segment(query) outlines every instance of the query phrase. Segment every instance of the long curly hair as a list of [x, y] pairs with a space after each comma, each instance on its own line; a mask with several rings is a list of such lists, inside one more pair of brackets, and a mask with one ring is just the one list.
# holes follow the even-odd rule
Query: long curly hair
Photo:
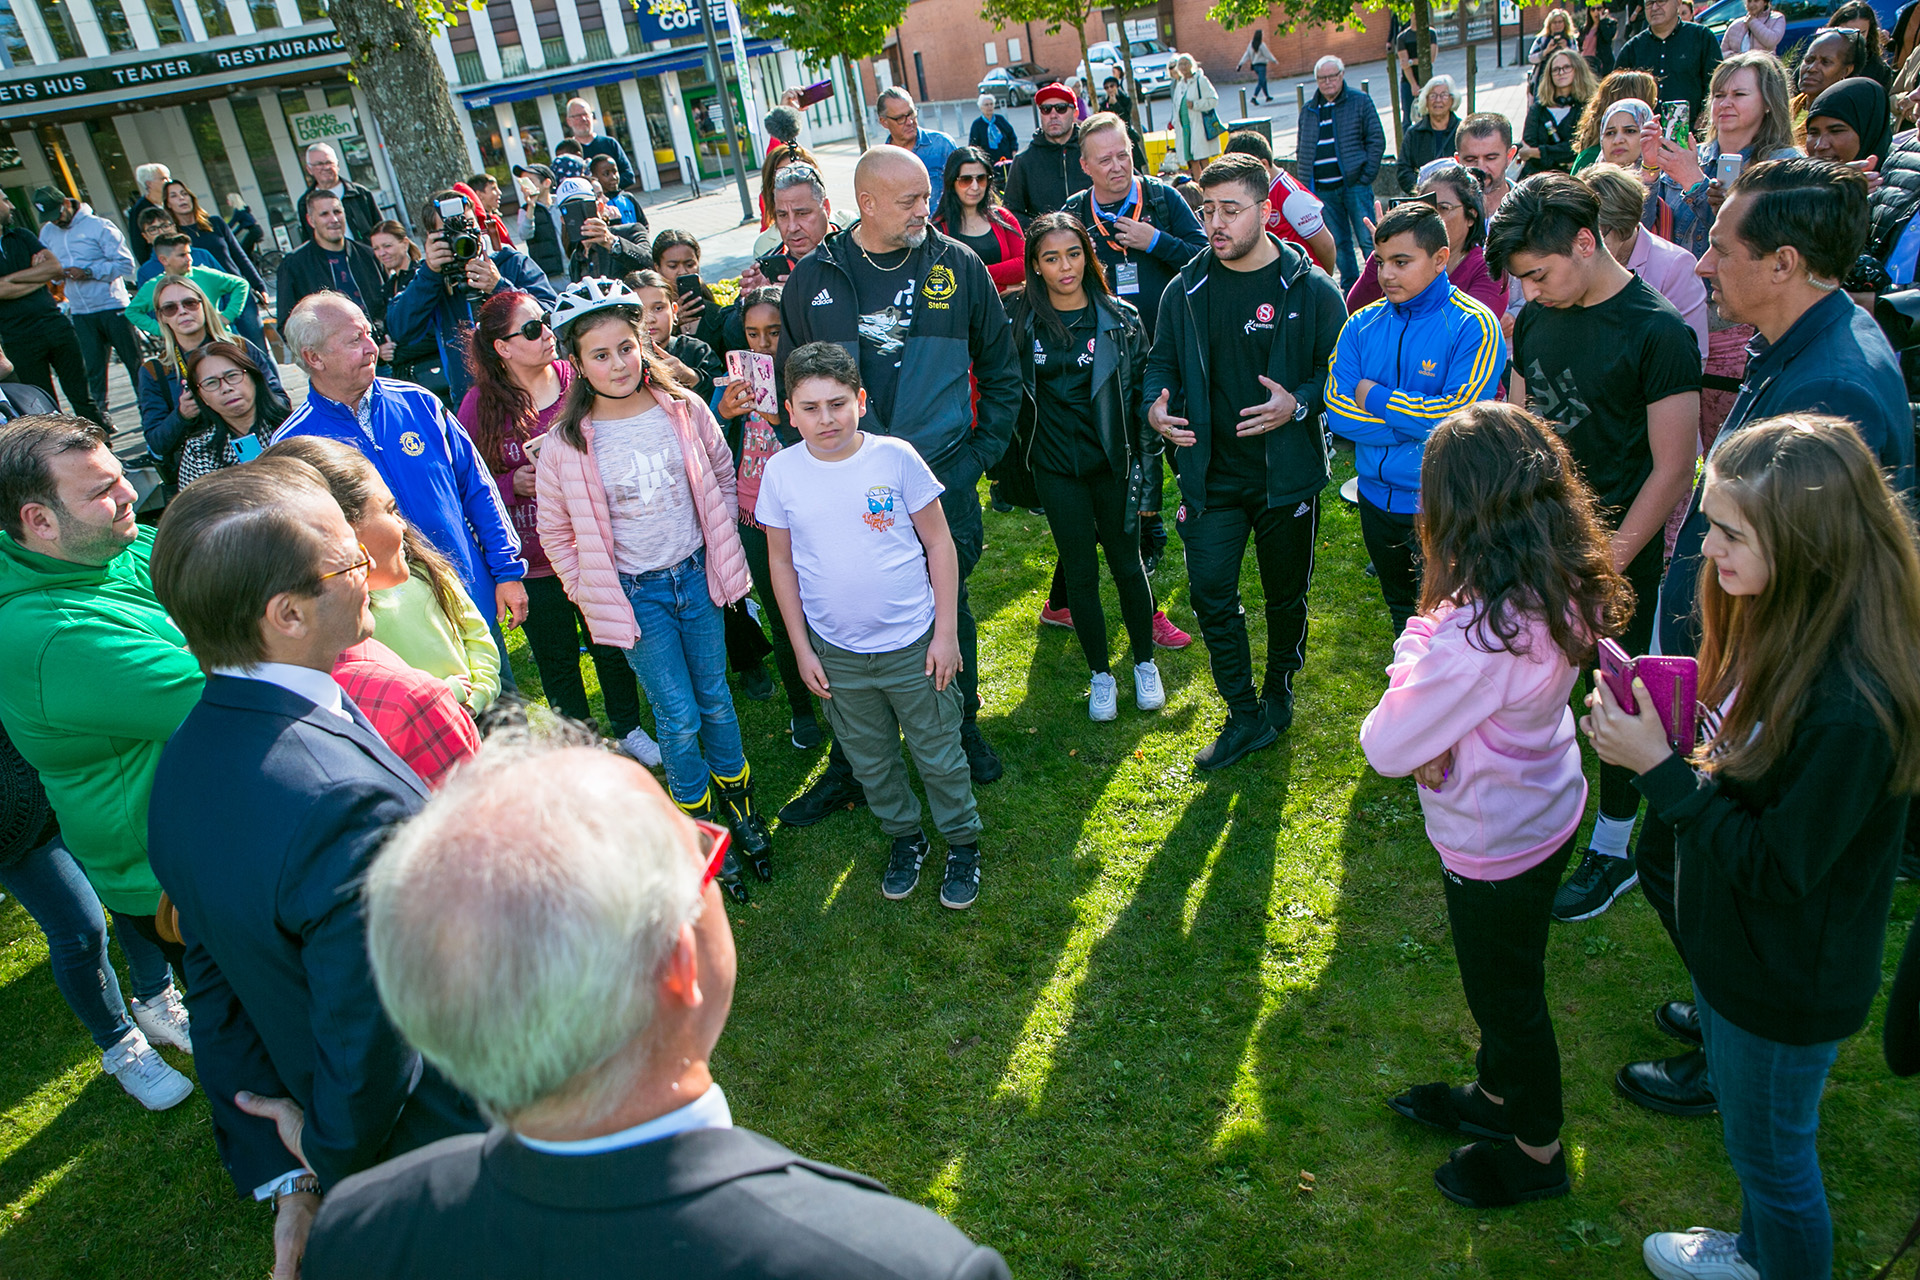
[[1890, 785], [1895, 792], [1920, 792], [1920, 561], [1913, 522], [1853, 425], [1837, 417], [1795, 413], [1752, 424], [1722, 440], [1706, 470], [1709, 492], [1725, 495], [1739, 510], [1769, 566], [1769, 581], [1756, 596], [1731, 596], [1722, 587], [1713, 561], [1703, 560], [1697, 586], [1703, 636], [1699, 653], [1701, 697], [1710, 705], [1730, 704], [1717, 733], [1701, 747], [1695, 761], [1708, 770], [1749, 781], [1761, 778], [1785, 756], [1822, 680], [1830, 671], [1844, 674], [1887, 734], [1895, 754]]
[[469, 371], [476, 396], [473, 439], [490, 469], [498, 473], [506, 467], [503, 451], [504, 441], [510, 437], [525, 443], [538, 416], [529, 393], [513, 379], [511, 371], [493, 344], [509, 337], [517, 330], [510, 320], [522, 302], [539, 302], [531, 294], [516, 289], [493, 294], [481, 307], [469, 353]]
[[1620, 633], [1633, 609], [1632, 589], [1611, 566], [1610, 539], [1596, 514], [1595, 501], [1556, 431], [1515, 404], [1478, 402], [1445, 418], [1430, 436], [1423, 455], [1419, 535], [1423, 562], [1420, 610], [1428, 614], [1447, 604], [1480, 608], [1468, 641], [1486, 652], [1528, 653], [1524, 633], [1533, 618], [1543, 622], [1554, 644], [1570, 663], [1583, 663], [1599, 638]]

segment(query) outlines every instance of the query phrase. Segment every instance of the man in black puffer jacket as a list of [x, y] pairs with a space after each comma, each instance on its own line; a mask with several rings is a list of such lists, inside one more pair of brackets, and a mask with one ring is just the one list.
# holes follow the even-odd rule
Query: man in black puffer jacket
[[1024, 224], [1038, 215], [1062, 209], [1069, 197], [1089, 186], [1089, 179], [1079, 162], [1077, 104], [1072, 92], [1056, 82], [1040, 90], [1033, 101], [1041, 122], [1028, 147], [1012, 160], [1004, 204]]

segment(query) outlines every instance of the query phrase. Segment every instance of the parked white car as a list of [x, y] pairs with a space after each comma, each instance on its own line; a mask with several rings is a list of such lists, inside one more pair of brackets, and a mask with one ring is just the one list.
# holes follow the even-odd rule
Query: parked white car
[[[1156, 39], [1133, 39], [1130, 49], [1138, 97], [1166, 97], [1171, 91], [1171, 63], [1179, 55]], [[1078, 73], [1088, 85], [1090, 96], [1097, 103], [1105, 77], [1112, 75], [1126, 82], [1125, 66], [1117, 42], [1103, 41], [1089, 45], [1088, 54], [1093, 66], [1093, 73], [1089, 78], [1086, 61], [1079, 64]]]

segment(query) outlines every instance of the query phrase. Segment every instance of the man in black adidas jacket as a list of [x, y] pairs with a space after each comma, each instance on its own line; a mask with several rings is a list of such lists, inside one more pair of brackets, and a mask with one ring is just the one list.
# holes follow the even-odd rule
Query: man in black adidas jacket
[[[1190, 598], [1204, 634], [1217, 687], [1230, 712], [1227, 725], [1195, 761], [1202, 770], [1221, 769], [1274, 742], [1293, 720], [1292, 677], [1303, 665], [1320, 493], [1329, 476], [1322, 418], [1329, 361], [1347, 314], [1341, 292], [1301, 249], [1266, 232], [1268, 178], [1265, 166], [1252, 156], [1228, 154], [1203, 171], [1201, 216], [1210, 244], [1166, 287], [1142, 390], [1149, 424], [1171, 444], [1182, 503], [1178, 516], [1188, 569]], [[1253, 539], [1266, 608], [1268, 655], [1263, 692], [1256, 698], [1248, 636], [1238, 586], [1248, 538]]]
[[[959, 677], [967, 706], [962, 734], [975, 783], [991, 782], [1003, 767], [978, 728], [978, 631], [968, 601], [967, 578], [980, 556], [984, 538], [977, 488], [981, 476], [1007, 451], [1023, 392], [1008, 321], [989, 272], [970, 249], [927, 225], [930, 185], [925, 167], [913, 153], [883, 144], [863, 154], [853, 176], [861, 221], [828, 237], [797, 265], [783, 286], [783, 325], [775, 366], [782, 377], [790, 352], [812, 341], [838, 342], [858, 359], [869, 399], [863, 430], [898, 437], [913, 445], [945, 488], [941, 500], [959, 555], [958, 639], [964, 664]], [[779, 815], [786, 825], [807, 825], [861, 800], [861, 790], [835, 743], [827, 774]]]

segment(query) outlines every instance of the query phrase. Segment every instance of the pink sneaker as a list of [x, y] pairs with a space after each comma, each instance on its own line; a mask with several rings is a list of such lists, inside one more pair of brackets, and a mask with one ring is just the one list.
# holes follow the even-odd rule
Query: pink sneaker
[[[1070, 609], [1065, 606], [1052, 609], [1044, 604], [1039, 616], [1042, 624], [1071, 629], [1073, 625]], [[1156, 638], [1158, 632], [1156, 623]]]
[[1181, 649], [1188, 646], [1192, 639], [1191, 635], [1174, 625], [1163, 611], [1156, 611], [1152, 619], [1153, 637], [1154, 643], [1157, 647], [1169, 649]]

